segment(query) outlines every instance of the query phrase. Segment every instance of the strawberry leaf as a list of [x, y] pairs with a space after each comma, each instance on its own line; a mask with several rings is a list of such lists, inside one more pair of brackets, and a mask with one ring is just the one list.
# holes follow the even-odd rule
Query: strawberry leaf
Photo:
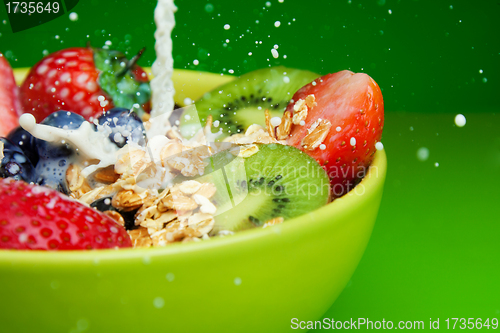
[[112, 98], [114, 106], [132, 109], [141, 117], [145, 111], [142, 106], [150, 100], [151, 96], [151, 92], [149, 82], [141, 82], [136, 79], [134, 73], [128, 65], [129, 61], [125, 55], [119, 51], [100, 49], [94, 49], [94, 61], [97, 69], [101, 72], [98, 81], [100, 87]]

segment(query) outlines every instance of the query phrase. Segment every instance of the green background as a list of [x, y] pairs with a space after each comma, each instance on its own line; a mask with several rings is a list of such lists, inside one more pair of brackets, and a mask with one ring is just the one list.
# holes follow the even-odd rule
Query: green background
[[[368, 248], [349, 284], [324, 317], [346, 320], [362, 317], [372, 320], [423, 320], [428, 329], [429, 318], [441, 320], [441, 329], [447, 317], [500, 318], [500, 193], [500, 121], [498, 100], [500, 63], [500, 2], [491, 0], [477, 1], [416, 1], [412, 0], [332, 1], [236, 1], [223, 0], [213, 1], [178, 0], [177, 26], [173, 33], [175, 67], [239, 75], [254, 69], [275, 65], [303, 68], [324, 74], [344, 69], [369, 73], [379, 84], [384, 94], [386, 122], [383, 140], [388, 156], [389, 171], [379, 216]], [[138, 64], [150, 66], [155, 57], [153, 11], [156, 1], [112, 1], [82, 0], [73, 10], [78, 14], [78, 21], [71, 21], [67, 14], [43, 25], [14, 34], [10, 31], [4, 7], [0, 8], [0, 48], [14, 67], [30, 67], [46, 53], [70, 46], [83, 46], [89, 41], [97, 47], [109, 40], [113, 47], [132, 55], [146, 45], [147, 51]], [[454, 116], [460, 113], [468, 120], [464, 128], [454, 125]], [[430, 156], [424, 160], [417, 158], [417, 150], [427, 148]], [[279, 59], [274, 59], [270, 53], [274, 45], [278, 45]], [[305, 321], [318, 318], [298, 318]], [[192, 65], [196, 58], [200, 65]]]

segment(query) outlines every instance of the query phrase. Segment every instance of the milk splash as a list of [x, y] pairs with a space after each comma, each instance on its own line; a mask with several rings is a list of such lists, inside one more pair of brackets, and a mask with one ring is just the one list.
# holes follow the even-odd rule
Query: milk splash
[[[172, 127], [169, 120], [174, 108], [174, 101], [173, 97], [175, 92], [172, 81], [173, 67], [171, 32], [175, 24], [174, 14], [177, 9], [172, 0], [159, 0], [155, 12], [155, 21], [157, 28], [155, 35], [156, 42], [155, 47], [157, 57], [152, 67], [154, 77], [151, 82], [152, 98], [152, 112], [146, 132], [147, 145], [139, 149], [145, 149], [147, 158], [153, 165], [137, 176], [135, 190], [139, 192], [148, 188], [153, 189], [164, 188], [170, 185], [174, 176], [171, 169], [162, 162], [161, 150], [171, 141], [166, 134]], [[57, 144], [64, 142], [70, 144], [82, 159], [89, 161], [96, 161], [96, 164], [88, 165], [82, 170], [82, 176], [86, 178], [99, 169], [116, 164], [119, 154], [131, 149], [138, 148], [129, 143], [120, 149], [108, 139], [109, 133], [104, 130], [95, 129], [91, 123], [84, 121], [79, 128], [74, 130], [62, 129], [37, 123], [32, 114], [23, 114], [19, 120], [20, 126], [36, 138]], [[247, 194], [247, 189], [238, 189], [235, 185], [246, 179], [243, 157], [239, 157], [239, 147], [228, 143], [220, 145], [214, 143], [221, 132], [212, 133], [209, 128], [202, 126], [199, 118], [190, 125], [191, 139], [181, 139], [184, 152], [167, 157], [171, 159], [178, 158], [188, 151], [197, 147], [205, 146], [213, 153], [231, 148], [233, 156], [227, 164], [209, 174], [205, 175], [207, 181], [223, 184], [222, 188], [218, 189], [219, 195], [226, 196], [216, 214], [220, 214], [243, 201]], [[185, 108], [193, 108], [190, 113], [198, 117], [194, 104]], [[228, 191], [228, 185], [233, 196]]]
[[151, 82], [152, 98], [152, 107], [151, 116], [156, 117], [160, 115], [167, 114], [160, 119], [165, 121], [165, 125], [169, 126], [168, 117], [172, 112], [174, 107], [174, 102], [173, 97], [175, 92], [171, 78], [173, 73], [172, 43], [171, 32], [175, 24], [174, 14], [177, 9], [172, 0], [159, 0], [154, 12], [154, 16], [157, 29], [155, 32], [155, 42], [156, 59], [152, 66], [152, 70], [154, 77]]
[[82, 170], [82, 175], [86, 177], [97, 170], [112, 165], [116, 162], [116, 158], [115, 154], [118, 149], [106, 136], [102, 131], [95, 131], [91, 123], [84, 121], [78, 129], [73, 130], [63, 129], [41, 124], [37, 124], [33, 114], [26, 113], [21, 116], [19, 120], [20, 126], [36, 138], [53, 143], [60, 143], [64, 141], [73, 146], [79, 155], [89, 160], [99, 160], [98, 164], [88, 166]]

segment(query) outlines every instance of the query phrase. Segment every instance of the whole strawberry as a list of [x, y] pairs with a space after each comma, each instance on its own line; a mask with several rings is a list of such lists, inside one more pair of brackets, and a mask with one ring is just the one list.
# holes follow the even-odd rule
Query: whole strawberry
[[136, 63], [143, 51], [129, 61], [123, 54], [118, 51], [86, 47], [76, 47], [57, 51], [45, 57], [32, 68], [20, 89], [21, 100], [23, 104], [24, 112], [32, 113], [38, 122], [41, 121], [53, 112], [63, 109], [78, 113], [87, 119], [94, 118], [115, 106], [130, 109], [134, 108], [141, 116], [144, 111], [150, 111], [150, 90], [149, 83], [146, 73]]
[[1, 117], [0, 126], [0, 136], [5, 136], [18, 125], [18, 118], [21, 113], [21, 104], [19, 100], [19, 93], [17, 85], [16, 85], [12, 69], [4, 56], [0, 52], [0, 113]]
[[326, 75], [313, 81], [297, 91], [287, 109], [294, 117], [294, 125], [286, 143], [301, 149], [317, 160], [326, 170], [331, 180], [332, 196], [338, 197], [346, 193], [363, 178], [372, 160], [376, 149], [376, 145], [381, 139], [384, 122], [384, 106], [381, 90], [375, 81], [368, 75], [345, 70], [340, 72]]
[[131, 241], [125, 229], [109, 217], [97, 211], [67, 197], [58, 192], [45, 187], [33, 185], [11, 179], [0, 179], [0, 249], [51, 250], [82, 250], [124, 247], [131, 247]]

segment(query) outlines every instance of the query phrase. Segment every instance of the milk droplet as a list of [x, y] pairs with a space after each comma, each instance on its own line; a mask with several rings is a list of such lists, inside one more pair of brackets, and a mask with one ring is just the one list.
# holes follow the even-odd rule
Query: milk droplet
[[422, 147], [417, 150], [417, 158], [421, 161], [426, 161], [429, 157], [429, 149], [425, 147]]
[[234, 279], [234, 284], [238, 286], [241, 285], [242, 281], [241, 278], [237, 277]]
[[303, 120], [302, 120], [298, 123], [302, 126], [306, 125], [305, 124], [305, 121]]
[[196, 65], [200, 64], [199, 63], [199, 62], [196, 58], [194, 61], [193, 59], [193, 64]]
[[281, 22], [280, 21], [276, 21], [274, 24], [274, 25], [277, 29], [281, 24]]
[[167, 273], [166, 275], [166, 279], [170, 282], [171, 282], [173, 281], [175, 277], [173, 273]]
[[[192, 102], [191, 98], [187, 97], [184, 99], [184, 104], [187, 105], [188, 105], [192, 104]], [[190, 120], [188, 119], [186, 118], [186, 120]]]
[[337, 126], [336, 129], [337, 132], [340, 132], [341, 131], [341, 127], [339, 126]]
[[29, 113], [24, 113], [19, 119], [19, 123], [21, 127], [28, 131], [31, 130], [35, 127], [36, 123], [36, 121], [33, 115]]
[[209, 3], [205, 5], [205, 10], [207, 13], [211, 13], [214, 9], [214, 6], [211, 4]]
[[325, 150], [326, 149], [326, 145], [324, 144], [320, 144], [319, 148], [321, 149], [319, 150]]
[[87, 320], [82, 318], [78, 320], [76, 325], [78, 329], [78, 331], [86, 331], [89, 326], [89, 324]]
[[[27, 242], [28, 239], [28, 235], [25, 233], [23, 233], [19, 235], [18, 239], [20, 243], [23, 243]], [[12, 174], [16, 173], [18, 172], [12, 172], [9, 168], [9, 172]], [[19, 166], [16, 165], [19, 170], [16, 171], [19, 171], [20, 170]]]
[[275, 117], [271, 118], [271, 123], [273, 127], [279, 126], [281, 123], [281, 118], [279, 117]]
[[156, 297], [153, 301], [153, 303], [154, 307], [160, 309], [164, 307], [165, 303], [164, 299], [161, 297]]
[[439, 163], [437, 161], [435, 164], [435, 167], [439, 167]]
[[466, 122], [466, 119], [464, 115], [462, 114], [457, 114], [454, 119], [456, 126], [461, 127], [465, 126]]
[[350, 141], [351, 146], [355, 146], [356, 144], [356, 140], [353, 136], [352, 138], [351, 136]]
[[383, 146], [382, 142], [378, 142], [375, 144], [375, 148], [378, 150], [382, 150], [384, 148], [384, 144]]
[[290, 82], [290, 78], [287, 76], [286, 75], [283, 79], [284, 84], [285, 83], [289, 83]]
[[71, 12], [69, 15], [69, 19], [72, 21], [77, 21], [78, 19], [78, 14], [74, 12]]
[[230, 25], [229, 24], [225, 24], [224, 27], [225, 30], [229, 30], [230, 29]]
[[219, 127], [220, 122], [218, 121], [220, 120], [217, 120], [213, 122], [213, 126], [215, 127]]
[[277, 50], [273, 48], [272, 50], [271, 48], [271, 52], [274, 59], [275, 57], [275, 59], [279, 57], [279, 54]]

